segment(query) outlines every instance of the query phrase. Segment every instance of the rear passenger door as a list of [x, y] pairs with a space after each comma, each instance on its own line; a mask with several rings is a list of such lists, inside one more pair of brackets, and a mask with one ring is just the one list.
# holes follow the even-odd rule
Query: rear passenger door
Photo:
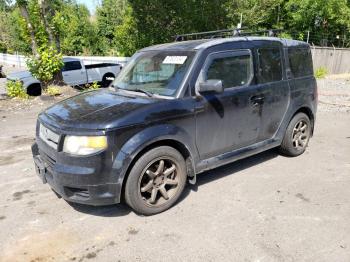
[[284, 58], [283, 47], [282, 44], [279, 46], [269, 47], [260, 47], [256, 49], [257, 63], [257, 79], [259, 87], [259, 95], [262, 100], [260, 112], [261, 118], [261, 124], [258, 141], [263, 141], [274, 137], [283, 119], [288, 107], [290, 96], [289, 84], [284, 72]]
[[66, 61], [62, 70], [63, 79], [66, 84], [74, 86], [75, 85], [81, 85], [86, 83], [87, 79], [86, 72], [83, 68], [80, 61]]

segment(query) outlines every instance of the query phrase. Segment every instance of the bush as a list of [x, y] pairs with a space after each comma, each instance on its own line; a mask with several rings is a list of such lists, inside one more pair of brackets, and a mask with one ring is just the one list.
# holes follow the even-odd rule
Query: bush
[[87, 84], [85, 85], [85, 89], [86, 91], [95, 90], [100, 88], [100, 85], [96, 82], [91, 83], [93, 84]]
[[50, 96], [56, 96], [61, 95], [62, 92], [61, 91], [59, 87], [57, 86], [55, 86], [51, 85], [53, 86], [48, 86], [46, 90], [44, 91]]
[[39, 57], [33, 56], [28, 59], [26, 63], [32, 75], [36, 78], [42, 82], [42, 86], [45, 87], [52, 81], [56, 73], [60, 71], [63, 65], [62, 55], [56, 51], [53, 47], [48, 47], [50, 48], [39, 50]]
[[328, 73], [328, 72], [327, 68], [323, 67], [321, 67], [317, 69], [315, 73], [315, 77], [318, 79], [320, 79], [325, 78], [325, 77]]
[[7, 81], [6, 86], [6, 88], [8, 96], [13, 98], [15, 97], [25, 99], [29, 98], [29, 96], [26, 92], [24, 88], [22, 83], [19, 81], [14, 81], [16, 82], [11, 81]]

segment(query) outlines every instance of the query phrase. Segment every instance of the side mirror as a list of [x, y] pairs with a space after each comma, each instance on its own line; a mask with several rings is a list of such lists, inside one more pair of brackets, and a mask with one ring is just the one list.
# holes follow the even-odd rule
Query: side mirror
[[215, 79], [211, 79], [204, 82], [200, 82], [199, 85], [198, 92], [200, 93], [211, 92], [222, 93], [224, 89], [223, 88], [222, 80]]

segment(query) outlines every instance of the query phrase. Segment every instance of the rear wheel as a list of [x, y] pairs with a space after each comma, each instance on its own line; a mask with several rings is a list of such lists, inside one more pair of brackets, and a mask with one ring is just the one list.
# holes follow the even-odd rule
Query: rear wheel
[[296, 156], [300, 155], [305, 152], [308, 143], [311, 136], [311, 132], [312, 128], [310, 119], [306, 114], [302, 113], [297, 113], [293, 118], [289, 124], [284, 137], [282, 143], [280, 147], [280, 152], [285, 155], [290, 156]]
[[104, 88], [109, 86], [113, 81], [114, 79], [114, 75], [112, 74], [107, 74], [105, 75], [104, 75], [102, 79], [101, 86], [102, 87]]
[[134, 209], [138, 213], [146, 215], [156, 214], [164, 211], [172, 206], [176, 202], [183, 191], [186, 181], [186, 172], [185, 161], [181, 154], [172, 147], [162, 146], [161, 147], [155, 148], [147, 152], [138, 159], [131, 170], [125, 186], [125, 199], [128, 205]]

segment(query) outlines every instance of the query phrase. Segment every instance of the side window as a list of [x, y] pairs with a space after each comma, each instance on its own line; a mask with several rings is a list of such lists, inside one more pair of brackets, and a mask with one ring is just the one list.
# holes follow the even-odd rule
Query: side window
[[247, 51], [246, 54], [239, 55], [232, 53], [227, 53], [221, 54], [213, 58], [206, 70], [206, 80], [211, 79], [217, 79], [222, 80], [224, 89], [225, 88], [235, 87], [247, 85], [251, 81], [253, 73], [252, 66], [252, 59], [250, 54]]
[[296, 78], [300, 77], [313, 75], [313, 66], [312, 61], [311, 50], [310, 49], [302, 48], [290, 48], [289, 50], [288, 48], [288, 53], [290, 68], [294, 77]]
[[82, 68], [80, 61], [71, 61], [69, 62], [65, 62], [62, 71], [66, 71], [79, 70]]
[[279, 48], [264, 48], [262, 49], [258, 49], [259, 65], [259, 83], [266, 83], [271, 82], [278, 81], [282, 80], [282, 71], [281, 52]]

